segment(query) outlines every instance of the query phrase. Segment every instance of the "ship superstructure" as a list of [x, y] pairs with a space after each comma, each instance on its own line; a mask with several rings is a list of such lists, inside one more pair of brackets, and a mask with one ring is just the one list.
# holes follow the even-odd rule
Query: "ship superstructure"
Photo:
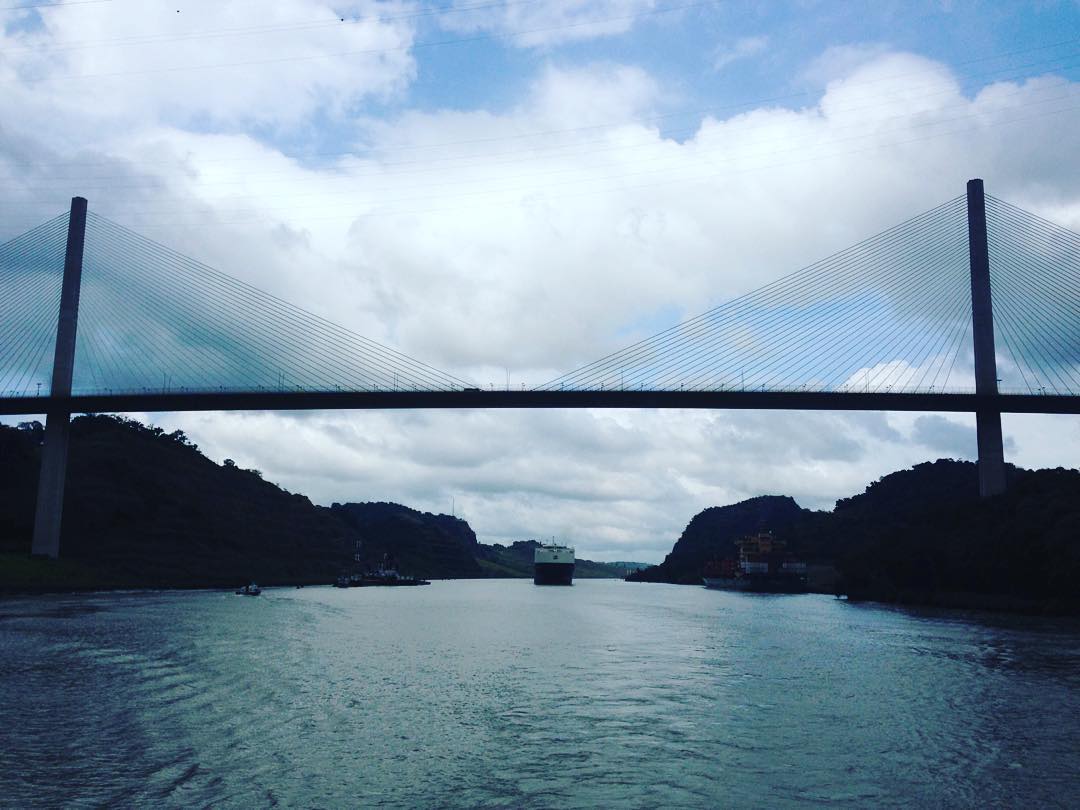
[[741, 538], [735, 543], [738, 549], [738, 557], [713, 561], [706, 564], [703, 579], [705, 587], [732, 590], [798, 593], [807, 591], [806, 564], [787, 551], [786, 543], [773, 537], [770, 531]]
[[534, 583], [538, 585], [571, 585], [575, 566], [575, 551], [573, 547], [553, 543], [539, 545], [534, 551]]

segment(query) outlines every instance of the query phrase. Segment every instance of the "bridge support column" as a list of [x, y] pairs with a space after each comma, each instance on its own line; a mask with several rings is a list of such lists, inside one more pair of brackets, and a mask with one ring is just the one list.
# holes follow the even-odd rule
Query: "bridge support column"
[[[977, 395], [997, 396], [997, 379], [984, 191], [982, 179], [972, 179], [967, 184], [967, 201], [975, 376]], [[977, 432], [979, 488], [980, 496], [989, 497], [1003, 493], [1006, 485], [1000, 410], [981, 409], [976, 412]]]
[[[70, 428], [70, 412], [66, 410], [51, 410], [47, 412], [31, 554], [58, 558]], [[87, 199], [74, 197], [71, 204], [50, 397], [67, 399], [71, 395], [87, 209]]]

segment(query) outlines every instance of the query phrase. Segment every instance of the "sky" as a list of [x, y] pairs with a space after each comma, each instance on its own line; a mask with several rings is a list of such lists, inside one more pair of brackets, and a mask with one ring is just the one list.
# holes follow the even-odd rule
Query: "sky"
[[[1073, 2], [694, 2], [647, 0], [470, 0], [434, 5], [406, 2], [82, 0], [34, 3], [0, 0], [0, 242], [63, 212], [74, 194], [88, 197], [91, 211], [326, 319], [484, 387], [537, 385], [800, 268], [964, 193], [965, 180], [981, 176], [991, 194], [1080, 232], [1080, 4]], [[466, 517], [483, 543], [555, 537], [592, 559], [660, 561], [695, 512], [757, 495], [786, 493], [808, 508], [825, 509], [893, 470], [941, 457], [974, 458], [974, 419], [966, 415], [773, 411], [476, 411], [136, 414], [169, 429], [181, 428], [213, 459], [229, 458], [318, 503], [383, 500]], [[1078, 465], [1080, 421], [1072, 416], [1004, 416], [1007, 461], [1030, 467]]]

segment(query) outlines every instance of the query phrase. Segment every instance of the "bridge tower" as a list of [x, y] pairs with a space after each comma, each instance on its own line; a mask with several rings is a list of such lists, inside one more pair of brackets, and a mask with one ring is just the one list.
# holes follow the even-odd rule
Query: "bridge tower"
[[[42, 453], [31, 554], [58, 558], [70, 428], [70, 411], [65, 405], [48, 410]], [[75, 196], [71, 203], [51, 387], [51, 399], [65, 401], [71, 396], [87, 212], [87, 199]]]
[[[977, 397], [991, 399], [997, 396], [997, 378], [984, 189], [982, 179], [972, 179], [967, 182], [967, 204], [975, 376]], [[1006, 484], [1000, 409], [992, 407], [979, 407], [976, 412], [979, 486], [980, 497], [989, 497], [1004, 493]]]

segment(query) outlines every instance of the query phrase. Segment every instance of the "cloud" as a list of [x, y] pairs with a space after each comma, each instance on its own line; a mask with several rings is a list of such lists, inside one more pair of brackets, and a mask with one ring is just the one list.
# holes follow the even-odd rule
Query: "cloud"
[[734, 502], [761, 494], [790, 494], [803, 506], [829, 509], [835, 500], [858, 491], [881, 474], [925, 460], [924, 450], [909, 446], [884, 414], [799, 412], [583, 411], [542, 411], [272, 414], [179, 414], [148, 417], [169, 429], [182, 428], [214, 459], [233, 458], [240, 466], [260, 468], [266, 478], [321, 503], [349, 500], [393, 500], [435, 512], [449, 512], [451, 498], [485, 543], [554, 536], [576, 543], [582, 556], [620, 560], [632, 551], [656, 562], [666, 553], [692, 515], [709, 506]]
[[328, 4], [314, 0], [281, 0], [272, 4], [249, 0], [187, 2], [180, 11], [155, 4], [56, 4], [35, 9], [36, 24], [27, 25], [21, 12], [0, 12], [0, 87], [0, 119], [18, 118], [46, 133], [50, 141], [66, 140], [50, 123], [73, 114], [110, 134], [121, 121], [125, 126], [164, 123], [204, 129], [246, 123], [275, 129], [296, 127], [317, 110], [339, 112], [363, 97], [386, 97], [404, 90], [416, 70], [410, 50], [414, 33], [410, 21], [392, 16], [405, 6], [394, 3], [355, 3], [356, 16], [343, 17]]
[[489, 32], [502, 37], [520, 47], [535, 48], [611, 36], [627, 32], [644, 15], [656, 7], [655, 0], [548, 0], [538, 3], [523, 3], [507, 0], [493, 8], [486, 4], [477, 10], [468, 10], [475, 5], [465, 0], [455, 0], [451, 11], [441, 16], [440, 23], [445, 29], [460, 32]]
[[[57, 214], [75, 192], [90, 196], [92, 210], [342, 325], [484, 385], [535, 385], [832, 253], [963, 192], [966, 179], [983, 175], [992, 193], [1070, 225], [1080, 222], [1080, 166], [1061, 158], [1080, 147], [1080, 115], [1068, 101], [1077, 84], [1051, 76], [963, 91], [948, 67], [911, 54], [878, 52], [827, 70], [819, 102], [798, 109], [767, 105], [734, 115], [709, 115], [678, 134], [662, 128], [672, 103], [662, 79], [630, 64], [544, 62], [520, 98], [504, 109], [410, 109], [395, 114], [350, 114], [350, 99], [399, 91], [416, 67], [405, 50], [399, 58], [362, 64], [354, 77], [344, 61], [325, 83], [305, 62], [285, 63], [249, 89], [223, 70], [204, 96], [197, 80], [139, 72], [164, 65], [163, 56], [131, 62], [131, 91], [94, 98], [33, 76], [25, 57], [4, 56], [0, 72], [0, 181], [7, 188], [2, 239]], [[182, 428], [217, 460], [228, 457], [320, 502], [381, 498], [446, 512], [452, 495], [485, 541], [556, 535], [575, 542], [584, 557], [660, 559], [695, 511], [762, 493], [793, 494], [804, 506], [825, 507], [883, 474], [958, 448], [967, 432], [918, 415], [698, 412], [477, 412], [162, 415], [163, 425]], [[1008, 460], [1020, 463], [1075, 463], [1080, 437], [1069, 421], [1006, 417], [1006, 430], [1017, 437]], [[316, 129], [334, 108], [346, 141], [324, 151], [266, 133], [262, 120]], [[76, 33], [47, 27], [5, 34], [5, 46], [47, 35], [69, 44]], [[410, 30], [400, 22], [386, 22], [364, 35], [408, 44]], [[866, 366], [875, 374], [898, 369], [901, 357]], [[295, 7], [318, 18], [324, 6]]]
[[924, 415], [917, 418], [914, 425], [913, 440], [936, 453], [959, 459], [971, 459], [977, 457], [976, 433], [973, 426], [958, 423], [952, 419], [937, 415]]
[[828, 47], [802, 70], [801, 77], [804, 81], [818, 85], [827, 85], [837, 81], [847, 80], [855, 75], [862, 69], [893, 56], [893, 49], [883, 43], [860, 43], [832, 46]]
[[761, 53], [767, 48], [769, 40], [767, 36], [751, 36], [739, 38], [730, 46], [717, 48], [713, 60], [713, 67], [714, 71], [720, 71], [732, 63], [743, 60]]

